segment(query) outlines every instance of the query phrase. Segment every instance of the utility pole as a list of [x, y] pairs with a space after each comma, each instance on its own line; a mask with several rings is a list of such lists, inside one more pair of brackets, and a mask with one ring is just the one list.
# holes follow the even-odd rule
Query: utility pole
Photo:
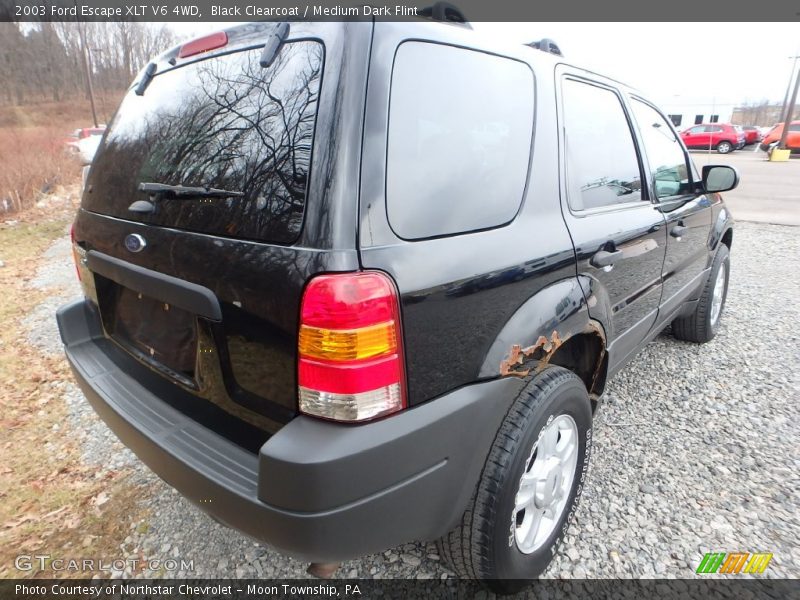
[[[800, 75], [795, 77], [794, 87], [791, 98], [786, 108], [784, 119], [783, 129], [778, 146], [779, 149], [786, 149], [786, 141], [790, 124], [792, 120], [795, 105], [797, 100], [798, 92], [800, 88]], [[797, 58], [795, 56], [795, 64]]]
[[[101, 93], [100, 96], [100, 103], [101, 111], [104, 122], [108, 123], [108, 112], [106, 106], [106, 101], [105, 94]], [[91, 63], [92, 52], [101, 53], [101, 62], [104, 49], [100, 48], [89, 48], [90, 65], [94, 63]]]
[[787, 57], [793, 60], [792, 68], [789, 81], [783, 102], [781, 112], [782, 116], [785, 113], [788, 100], [794, 78], [797, 62], [800, 56]]
[[78, 21], [79, 34], [81, 42], [82, 52], [84, 60], [84, 67], [86, 75], [87, 89], [90, 101], [94, 125], [96, 127], [98, 127], [98, 121], [96, 112], [94, 96], [91, 73], [91, 67], [88, 54], [87, 45], [83, 28], [82, 23]]

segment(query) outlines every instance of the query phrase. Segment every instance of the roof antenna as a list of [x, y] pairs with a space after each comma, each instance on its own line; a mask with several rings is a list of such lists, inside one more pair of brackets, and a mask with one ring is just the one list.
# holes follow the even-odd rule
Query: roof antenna
[[419, 10], [419, 16], [429, 18], [436, 21], [446, 22], [460, 24], [472, 29], [469, 23], [460, 9], [451, 3], [443, 1], [439, 1], [431, 6], [426, 7]]
[[551, 39], [547, 38], [543, 38], [543, 39], [525, 44], [531, 47], [537, 49], [559, 56], [563, 56], [561, 51], [555, 42]]

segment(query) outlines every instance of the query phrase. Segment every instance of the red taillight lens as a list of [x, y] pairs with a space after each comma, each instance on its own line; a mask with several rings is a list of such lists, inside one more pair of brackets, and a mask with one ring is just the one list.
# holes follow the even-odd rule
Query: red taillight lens
[[219, 48], [225, 46], [228, 42], [228, 35], [224, 32], [216, 32], [206, 36], [192, 40], [181, 46], [178, 53], [178, 58], [184, 58]]
[[82, 280], [81, 274], [79, 266], [80, 257], [78, 251], [78, 246], [76, 242], [74, 229], [75, 229], [74, 221], [70, 228], [70, 235], [72, 250], [73, 258], [75, 266], [76, 271], [79, 281], [83, 281]]
[[300, 411], [306, 414], [341, 421], [364, 421], [396, 412], [405, 406], [404, 360], [402, 350], [398, 294], [393, 282], [387, 275], [379, 272], [360, 272], [317, 276], [309, 283], [303, 295], [299, 339], [298, 387]]

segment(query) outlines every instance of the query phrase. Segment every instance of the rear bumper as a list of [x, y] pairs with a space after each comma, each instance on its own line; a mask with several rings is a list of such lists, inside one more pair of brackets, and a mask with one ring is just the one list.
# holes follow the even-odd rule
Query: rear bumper
[[[298, 416], [269, 439], [255, 455], [196, 422], [163, 400], [164, 387], [155, 392], [130, 374], [136, 371], [125, 367], [133, 360], [103, 336], [97, 314], [88, 302], [79, 301], [59, 309], [57, 316], [65, 351], [79, 385], [98, 414], [127, 446], [161, 478], [214, 518], [296, 557], [316, 563], [345, 560], [414, 540], [437, 538], [454, 527], [467, 505], [496, 432], [511, 402], [523, 385], [517, 378], [503, 379], [469, 386], [387, 419], [364, 425], [341, 425]], [[184, 393], [174, 385], [174, 394]]]

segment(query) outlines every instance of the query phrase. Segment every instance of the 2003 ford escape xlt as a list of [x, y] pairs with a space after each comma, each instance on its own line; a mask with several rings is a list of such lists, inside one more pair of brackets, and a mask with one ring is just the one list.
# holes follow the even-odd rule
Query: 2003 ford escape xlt
[[433, 18], [403, 23], [263, 23], [238, 26], [173, 48], [144, 68], [121, 103], [88, 175], [71, 237], [85, 298], [60, 309], [58, 321], [67, 356], [87, 399], [118, 437], [167, 482], [215, 518], [297, 557], [316, 563], [340, 561], [414, 540], [438, 539], [442, 555], [459, 575], [479, 579], [496, 591], [513, 591], [543, 571], [563, 538], [585, 482], [592, 440], [592, 417], [607, 380], [668, 324], [678, 339], [707, 342], [719, 329], [728, 283], [732, 222], [718, 192], [734, 188], [739, 178], [730, 166], [706, 166], [698, 173], [668, 119], [644, 97], [619, 83], [569, 64], [548, 39], [528, 46], [498, 43], [473, 32], [453, 11], [434, 6]]

